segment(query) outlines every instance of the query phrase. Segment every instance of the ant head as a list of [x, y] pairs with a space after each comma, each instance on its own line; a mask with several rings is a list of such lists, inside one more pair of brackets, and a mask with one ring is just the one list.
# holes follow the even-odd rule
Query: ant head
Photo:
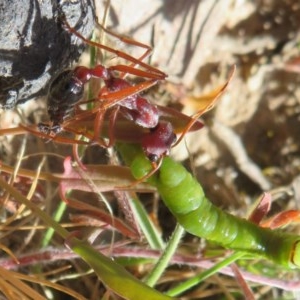
[[59, 124], [53, 124], [53, 126], [49, 126], [48, 124], [40, 123], [39, 122], [38, 127], [39, 131], [42, 133], [49, 135], [53, 134], [54, 135], [59, 134], [57, 133], [61, 132], [62, 128]]
[[160, 157], [158, 155], [154, 154], [148, 154], [147, 157], [152, 163], [155, 163], [159, 161]]
[[161, 157], [169, 154], [170, 149], [172, 145], [176, 140], [176, 136], [173, 130], [173, 125], [169, 122], [160, 121], [157, 126], [151, 129], [149, 133], [145, 135], [142, 141], [142, 146], [143, 150], [148, 158], [152, 162], [157, 162]]

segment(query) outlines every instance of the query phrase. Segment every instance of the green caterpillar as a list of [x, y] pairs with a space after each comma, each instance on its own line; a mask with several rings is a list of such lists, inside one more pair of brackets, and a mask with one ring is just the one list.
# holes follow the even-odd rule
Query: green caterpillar
[[[246, 220], [231, 215], [215, 206], [206, 198], [202, 188], [195, 178], [180, 164], [175, 162], [169, 157], [165, 157], [158, 171], [147, 180], [150, 184], [156, 187], [165, 204], [176, 218], [179, 223], [184, 227], [186, 231], [196, 236], [212, 241], [230, 249], [239, 251], [264, 257], [276, 263], [289, 268], [300, 268], [300, 236], [284, 233], [280, 231], [262, 228]], [[152, 169], [152, 165], [142, 152], [131, 145], [122, 145], [121, 152], [125, 159], [130, 165], [134, 177], [138, 179], [149, 173]]]

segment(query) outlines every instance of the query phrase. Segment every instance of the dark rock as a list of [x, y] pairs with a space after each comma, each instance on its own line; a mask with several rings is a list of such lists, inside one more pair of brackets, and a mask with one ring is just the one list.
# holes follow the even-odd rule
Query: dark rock
[[12, 108], [16, 105], [38, 96], [46, 94], [49, 82], [52, 77], [63, 69], [69, 67], [74, 61], [78, 59], [84, 48], [85, 44], [79, 39], [65, 30], [62, 25], [59, 16], [62, 10], [69, 24], [73, 27], [85, 37], [89, 37], [93, 29], [95, 20], [93, 0], [62, 1], [58, 0], [45, 0], [41, 1], [35, 0], [0, 0], [0, 103], [0, 107], [7, 109]]

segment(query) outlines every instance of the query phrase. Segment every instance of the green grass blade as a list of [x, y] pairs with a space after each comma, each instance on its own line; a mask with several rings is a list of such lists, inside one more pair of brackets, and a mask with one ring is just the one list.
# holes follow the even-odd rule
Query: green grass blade
[[185, 230], [178, 223], [168, 243], [166, 248], [163, 253], [163, 254], [158, 261], [156, 265], [145, 281], [149, 286], [154, 286], [157, 282], [167, 267], [173, 255], [176, 251], [182, 237], [185, 232]]
[[173, 288], [167, 292], [167, 295], [174, 297], [179, 295], [197, 285], [209, 277], [215, 274], [221, 269], [229, 265], [245, 255], [245, 253], [239, 252], [235, 252], [234, 254], [222, 260], [221, 262], [217, 263], [212, 267], [202, 272], [190, 279]]
[[149, 218], [147, 213], [144, 207], [141, 203], [138, 198], [134, 197], [132, 197], [130, 201], [131, 201], [131, 207], [134, 214], [140, 226], [142, 231], [146, 238], [149, 244], [152, 249], [160, 249], [160, 250], [164, 249], [165, 245], [162, 239], [160, 234], [152, 222]]
[[104, 284], [111, 289], [116, 293], [122, 297], [126, 299], [133, 300], [162, 300], [173, 299], [168, 296], [162, 294], [143, 283], [136, 278], [122, 267], [114, 262], [110, 259], [104, 256], [87, 244], [76, 239], [72, 239], [68, 244], [73, 251], [78, 254], [91, 266], [101, 279]]

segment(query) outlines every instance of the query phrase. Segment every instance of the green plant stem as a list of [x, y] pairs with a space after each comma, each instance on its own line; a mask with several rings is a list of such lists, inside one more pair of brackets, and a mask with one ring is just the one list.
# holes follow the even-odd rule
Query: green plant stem
[[131, 208], [140, 226], [142, 231], [146, 238], [149, 244], [152, 249], [157, 249], [162, 250], [165, 246], [165, 245], [160, 235], [160, 234], [151, 221], [145, 209], [141, 203], [138, 198], [133, 196], [130, 200], [131, 202]]
[[239, 259], [245, 255], [245, 253], [241, 252], [235, 252], [235, 253], [224, 259], [218, 263], [217, 263], [212, 267], [202, 272], [190, 279], [180, 284], [174, 288], [168, 291], [166, 294], [173, 297], [179, 295], [193, 287], [197, 285], [203, 281], [207, 278], [213, 275], [219, 271], [221, 269], [229, 265]]
[[185, 232], [184, 228], [177, 224], [177, 225], [162, 255], [155, 266], [152, 271], [146, 279], [145, 281], [149, 286], [153, 287], [157, 282], [167, 267], [172, 257], [176, 251], [182, 237]]
[[[58, 207], [55, 212], [55, 213], [53, 217], [54, 221], [59, 222], [61, 219], [66, 209], [67, 204], [65, 202], [61, 201]], [[53, 236], [54, 232], [55, 232], [53, 228], [52, 227], [47, 230], [45, 235], [42, 241], [42, 247], [44, 247], [48, 246], [49, 243]]]

